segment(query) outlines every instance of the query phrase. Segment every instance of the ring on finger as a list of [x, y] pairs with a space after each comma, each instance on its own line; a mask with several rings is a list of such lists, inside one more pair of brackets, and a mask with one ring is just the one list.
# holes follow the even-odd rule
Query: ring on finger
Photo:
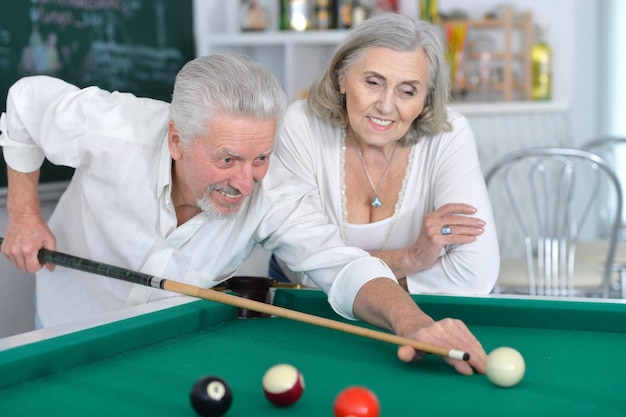
[[443, 226], [441, 230], [442, 235], [450, 235], [452, 232], [451, 227], [447, 225], [445, 226]]

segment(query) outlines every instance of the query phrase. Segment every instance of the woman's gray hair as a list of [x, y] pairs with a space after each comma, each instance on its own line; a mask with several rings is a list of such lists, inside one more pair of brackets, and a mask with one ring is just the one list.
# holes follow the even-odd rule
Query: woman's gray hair
[[277, 123], [277, 131], [284, 115], [287, 103], [286, 95], [276, 78], [264, 67], [246, 55], [227, 53], [199, 57], [185, 64], [176, 77], [169, 114], [169, 118], [174, 122], [184, 144], [189, 145], [198, 137], [205, 134], [209, 123], [221, 112], [251, 116], [260, 120], [276, 119]]
[[444, 54], [440, 33], [435, 25], [422, 21], [416, 21], [397, 13], [387, 12], [376, 14], [354, 27], [345, 39], [338, 47], [327, 69], [310, 88], [308, 96], [308, 104], [314, 113], [336, 126], [347, 127], [348, 118], [344, 102], [341, 97], [339, 81], [355, 63], [359, 61], [368, 50], [378, 47], [383, 47], [402, 52], [408, 52], [422, 49], [429, 60], [428, 90], [424, 109], [412, 124], [402, 141], [406, 145], [414, 145], [421, 137], [434, 135], [452, 129], [448, 121], [446, 107], [450, 94], [450, 79], [448, 66]]

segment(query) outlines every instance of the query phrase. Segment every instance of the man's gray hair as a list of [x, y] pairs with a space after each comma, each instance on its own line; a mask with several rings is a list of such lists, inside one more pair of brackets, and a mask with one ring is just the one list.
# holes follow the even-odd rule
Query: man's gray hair
[[221, 112], [229, 114], [250, 116], [260, 120], [276, 119], [277, 131], [283, 117], [287, 103], [286, 95], [275, 77], [264, 67], [246, 55], [227, 53], [199, 57], [185, 64], [176, 77], [169, 114], [169, 118], [174, 122], [183, 143], [189, 145], [198, 137], [205, 134], [209, 123]]

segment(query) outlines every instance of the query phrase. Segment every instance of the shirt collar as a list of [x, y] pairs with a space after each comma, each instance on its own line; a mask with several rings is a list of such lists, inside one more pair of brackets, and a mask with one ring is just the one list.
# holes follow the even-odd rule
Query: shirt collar
[[162, 146], [160, 154], [160, 161], [158, 167], [157, 190], [157, 195], [159, 199], [166, 198], [168, 203], [170, 203], [171, 197], [172, 171], [172, 158], [169, 150], [167, 132], [166, 133], [162, 142]]

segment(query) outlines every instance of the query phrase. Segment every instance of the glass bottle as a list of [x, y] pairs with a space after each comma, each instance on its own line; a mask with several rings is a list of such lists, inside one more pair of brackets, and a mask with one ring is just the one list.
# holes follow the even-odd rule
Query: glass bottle
[[309, 14], [309, 0], [289, 0], [290, 8], [290, 29], [297, 31], [303, 31], [311, 29], [311, 20]]
[[551, 100], [552, 76], [552, 51], [546, 41], [547, 29], [547, 24], [539, 24], [537, 27], [537, 34], [536, 41], [531, 49], [531, 71], [532, 76], [531, 97], [534, 100]]
[[334, 4], [335, 4], [335, 9], [336, 27], [339, 29], [347, 29], [352, 26], [353, 0], [336, 0]]
[[259, 0], [246, 0], [241, 2], [240, 17], [240, 25], [242, 30], [247, 31], [256, 31], [265, 30], [267, 23], [267, 13], [259, 3]]
[[279, 26], [280, 30], [290, 30], [290, 0], [280, 0], [280, 13]]
[[332, 16], [330, 8], [330, 0], [317, 0], [315, 8], [316, 26], [317, 29], [325, 30], [332, 27]]
[[281, 0], [280, 5], [280, 13], [279, 28], [282, 30], [288, 30], [303, 31], [311, 29], [312, 27], [313, 20], [311, 15], [314, 10], [309, 11], [311, 0]]

